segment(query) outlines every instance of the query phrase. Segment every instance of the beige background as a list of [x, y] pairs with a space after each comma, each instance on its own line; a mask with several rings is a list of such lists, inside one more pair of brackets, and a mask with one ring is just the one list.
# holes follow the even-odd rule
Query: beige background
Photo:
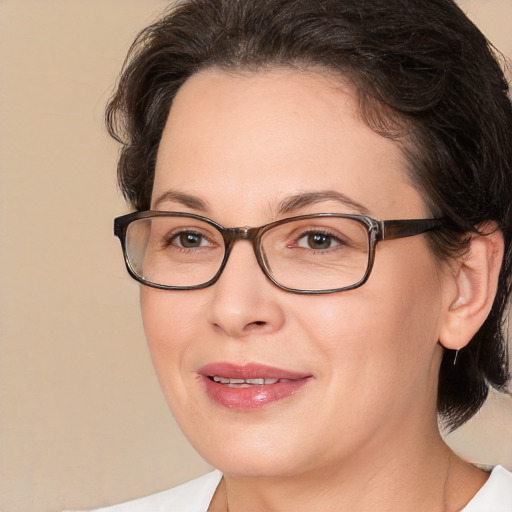
[[[139, 314], [137, 286], [125, 273], [117, 241], [112, 238], [112, 217], [128, 211], [115, 186], [114, 171], [117, 148], [106, 136], [102, 123], [103, 108], [128, 47], [137, 31], [153, 19], [167, 3], [161, 0], [0, 0], [0, 324], [1, 344], [0, 379], [0, 509], [4, 512], [46, 512], [91, 507], [133, 498], [174, 485], [209, 469], [194, 453], [176, 427], [161, 396], [146, 350]], [[458, 449], [474, 460], [512, 466], [512, 405], [510, 397], [494, 400], [473, 423], [451, 439]], [[512, 57], [512, 0], [475, 0], [462, 2], [464, 7], [499, 48]]]

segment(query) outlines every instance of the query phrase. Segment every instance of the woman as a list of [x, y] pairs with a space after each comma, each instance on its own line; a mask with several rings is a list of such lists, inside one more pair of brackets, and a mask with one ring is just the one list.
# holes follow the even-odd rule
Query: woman
[[196, 511], [490, 511], [512, 510], [512, 475], [498, 466], [491, 474], [460, 459], [441, 440], [437, 419], [453, 430], [473, 416], [485, 400], [489, 385], [504, 391], [508, 376], [506, 345], [502, 325], [510, 293], [512, 174], [512, 110], [504, 77], [485, 38], [451, 0], [192, 0], [182, 2], [137, 38], [107, 113], [109, 130], [123, 145], [119, 165], [119, 183], [136, 212], [116, 219], [116, 232], [122, 243], [129, 272], [139, 281], [144, 325], [154, 364], [170, 408], [191, 443], [218, 471], [170, 491], [108, 509], [112, 512], [149, 510]]

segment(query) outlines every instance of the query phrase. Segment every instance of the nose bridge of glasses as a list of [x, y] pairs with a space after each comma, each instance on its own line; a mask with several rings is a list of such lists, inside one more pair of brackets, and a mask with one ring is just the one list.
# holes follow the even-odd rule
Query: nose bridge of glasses
[[257, 232], [254, 228], [246, 227], [248, 226], [244, 227], [227, 228], [225, 231], [225, 238], [228, 245], [232, 245], [236, 241], [240, 240], [244, 240], [253, 241], [255, 238]]
[[226, 247], [225, 264], [231, 252], [234, 243], [238, 241], [246, 241], [251, 243], [258, 264], [265, 274], [267, 272], [263, 255], [261, 253], [259, 246], [259, 239], [262, 232], [262, 228], [253, 228], [245, 226], [247, 227], [226, 228], [223, 234]]

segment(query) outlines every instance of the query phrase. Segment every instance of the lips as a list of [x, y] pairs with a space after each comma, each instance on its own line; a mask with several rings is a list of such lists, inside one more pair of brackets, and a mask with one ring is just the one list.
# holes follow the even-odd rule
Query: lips
[[312, 375], [259, 364], [234, 365], [229, 363], [213, 363], [203, 367], [199, 372], [208, 397], [217, 404], [227, 408], [243, 411], [248, 411], [265, 407], [280, 400], [293, 396], [311, 380]]

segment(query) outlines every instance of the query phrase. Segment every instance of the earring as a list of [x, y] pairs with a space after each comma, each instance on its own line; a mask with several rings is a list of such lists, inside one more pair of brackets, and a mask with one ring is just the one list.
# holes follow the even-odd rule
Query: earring
[[[459, 343], [461, 343], [462, 339], [462, 322], [460, 318], [459, 319]], [[460, 348], [459, 348], [457, 349], [456, 349], [453, 362], [453, 366], [455, 366], [459, 352]]]

